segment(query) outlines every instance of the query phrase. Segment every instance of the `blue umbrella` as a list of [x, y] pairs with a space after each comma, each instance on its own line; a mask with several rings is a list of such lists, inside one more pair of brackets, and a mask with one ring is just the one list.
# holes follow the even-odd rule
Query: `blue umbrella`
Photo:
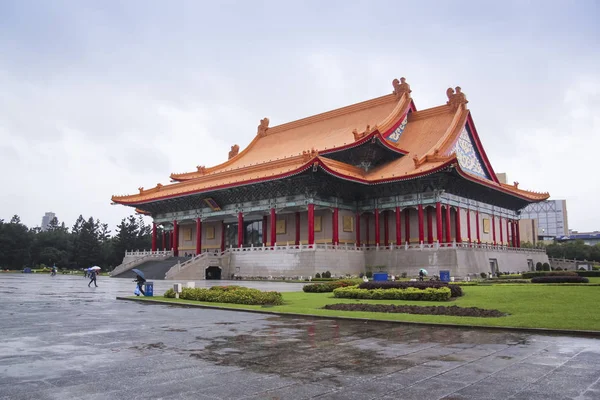
[[143, 272], [138, 269], [133, 269], [131, 270], [143, 279], [145, 279], [145, 277], [143, 273]]

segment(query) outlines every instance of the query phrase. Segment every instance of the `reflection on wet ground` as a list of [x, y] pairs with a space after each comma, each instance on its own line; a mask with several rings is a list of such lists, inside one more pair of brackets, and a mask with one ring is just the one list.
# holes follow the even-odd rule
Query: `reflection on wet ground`
[[[0, 297], [3, 306], [0, 310], [0, 399], [289, 399], [370, 399], [374, 398], [405, 399], [537, 399], [600, 399], [600, 340], [593, 339], [534, 335], [516, 332], [442, 328], [341, 320], [279, 317], [239, 312], [182, 308], [116, 301], [114, 297], [131, 294], [135, 285], [128, 280], [101, 278], [98, 288], [87, 288], [87, 281], [80, 277], [2, 274], [0, 278]], [[160, 293], [170, 286], [171, 282], [155, 282], [155, 292]], [[268, 283], [256, 282], [254, 287], [271, 288]]]

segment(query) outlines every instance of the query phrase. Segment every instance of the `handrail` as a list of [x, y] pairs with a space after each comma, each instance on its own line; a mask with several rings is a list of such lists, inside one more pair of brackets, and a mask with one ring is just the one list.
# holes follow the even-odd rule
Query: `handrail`
[[137, 255], [140, 257], [125, 263], [123, 263], [116, 267], [110, 272], [110, 276], [115, 276], [120, 274], [141, 264], [147, 260], [151, 258], [167, 258], [173, 255], [173, 251], [148, 251], [140, 252], [126, 251], [126, 256], [133, 256]]

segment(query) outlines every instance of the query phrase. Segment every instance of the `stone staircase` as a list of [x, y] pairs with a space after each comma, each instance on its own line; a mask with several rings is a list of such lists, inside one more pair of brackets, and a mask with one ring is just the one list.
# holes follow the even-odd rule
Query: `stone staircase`
[[[228, 265], [229, 259], [227, 252], [220, 253], [205, 252], [183, 262], [173, 265], [166, 273], [164, 279], [171, 280], [201, 280], [205, 279], [205, 269], [212, 266], [220, 267], [224, 273], [228, 268]], [[221, 276], [227, 280], [225, 273]]]
[[[175, 265], [189, 260], [189, 257], [172, 257], [162, 260], [155, 260], [157, 259], [148, 260], [136, 266], [136, 268], [143, 272], [147, 280], [160, 280], [165, 279], [165, 274]], [[136, 274], [130, 269], [117, 275], [111, 275], [120, 278], [135, 278]]]

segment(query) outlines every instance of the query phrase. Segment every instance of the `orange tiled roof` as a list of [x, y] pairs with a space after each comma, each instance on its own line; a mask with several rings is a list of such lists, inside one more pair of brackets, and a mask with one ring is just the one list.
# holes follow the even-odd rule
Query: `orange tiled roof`
[[[462, 98], [452, 97], [454, 92], [448, 93], [449, 101], [444, 105], [408, 114], [408, 122], [396, 144], [383, 138], [397, 126], [413, 103], [408, 92], [398, 95], [392, 94], [267, 129], [259, 127], [257, 135], [247, 148], [224, 163], [211, 168], [200, 168], [195, 172], [171, 175], [172, 179], [182, 181], [146, 190], [141, 189], [139, 194], [124, 196], [113, 196], [113, 202], [125, 204], [139, 204], [156, 200], [279, 178], [302, 172], [316, 163], [328, 172], [344, 178], [369, 184], [413, 178], [435, 172], [450, 165], [454, 165], [463, 177], [489, 187], [531, 201], [540, 201], [548, 198], [549, 194], [526, 191], [513, 186], [499, 183], [481, 145], [479, 151], [489, 179], [473, 174], [461, 167], [453, 148], [466, 124], [472, 122], [464, 95], [458, 91]], [[327, 150], [346, 146], [375, 136], [389, 146], [408, 154], [367, 172], [360, 168], [327, 158]], [[475, 140], [479, 142], [477, 132], [472, 132]]]

